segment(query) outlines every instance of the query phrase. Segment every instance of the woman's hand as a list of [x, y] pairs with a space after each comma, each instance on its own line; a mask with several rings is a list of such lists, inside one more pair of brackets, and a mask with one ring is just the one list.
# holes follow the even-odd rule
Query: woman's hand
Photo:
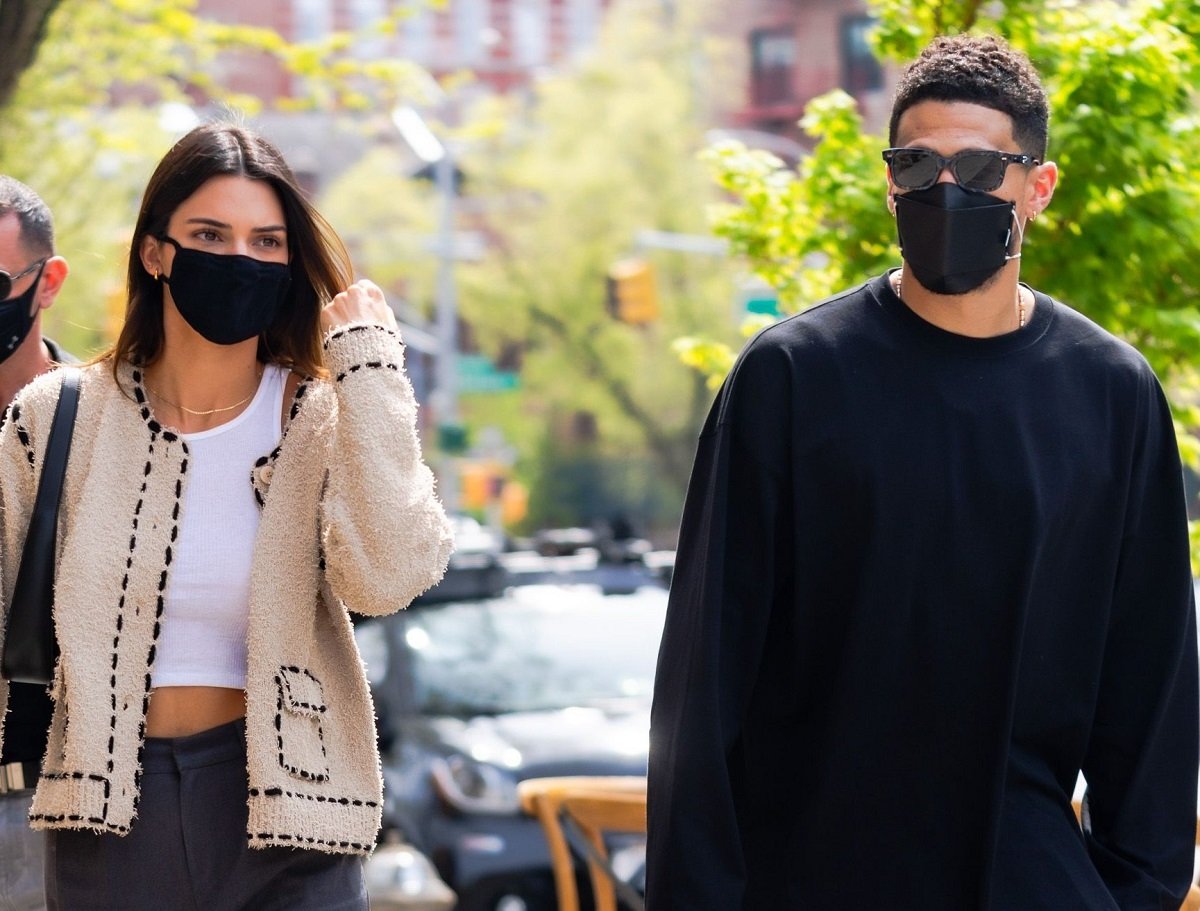
[[386, 303], [382, 290], [372, 282], [364, 279], [356, 282], [340, 293], [321, 311], [321, 323], [322, 331], [327, 331], [333, 328], [355, 322], [378, 322], [396, 331], [397, 325], [393, 312]]

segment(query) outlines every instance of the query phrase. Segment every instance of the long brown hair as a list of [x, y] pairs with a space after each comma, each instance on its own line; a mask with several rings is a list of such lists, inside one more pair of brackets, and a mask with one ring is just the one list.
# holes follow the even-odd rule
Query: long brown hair
[[170, 217], [179, 206], [210, 179], [230, 174], [263, 181], [273, 188], [282, 205], [286, 221], [291, 279], [287, 298], [271, 326], [258, 339], [258, 360], [286, 366], [305, 376], [325, 375], [321, 343], [320, 312], [324, 305], [353, 281], [353, 271], [348, 252], [334, 230], [304, 197], [280, 151], [266, 139], [236, 124], [210, 123], [196, 127], [179, 140], [159, 163], [147, 185], [131, 242], [127, 278], [128, 297], [124, 324], [113, 348], [99, 359], [112, 357], [114, 376], [121, 360], [147, 367], [161, 355], [164, 331], [162, 285], [143, 267], [141, 253], [144, 238], [165, 235]]

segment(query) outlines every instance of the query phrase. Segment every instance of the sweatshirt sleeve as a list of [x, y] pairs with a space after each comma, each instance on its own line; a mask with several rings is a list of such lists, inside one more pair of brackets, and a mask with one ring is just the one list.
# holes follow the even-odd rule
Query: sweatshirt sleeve
[[742, 907], [746, 876], [740, 827], [747, 811], [742, 801], [746, 776], [755, 774], [741, 760], [745, 718], [761, 660], [770, 615], [781, 581], [779, 552], [787, 534], [781, 527], [788, 500], [774, 455], [786, 441], [785, 419], [769, 404], [780, 380], [757, 376], [743, 363], [725, 384], [702, 433], [687, 494], [668, 609], [655, 678], [648, 779], [647, 911], [728, 911]]
[[1122, 911], [1147, 911], [1179, 907], [1191, 882], [1197, 821], [1197, 766], [1200, 725], [1197, 690], [1197, 637], [1181, 467], [1169, 409], [1157, 382], [1149, 376], [1141, 399], [1141, 425], [1135, 445], [1126, 521], [1092, 735], [1082, 771], [1088, 783], [1084, 819], [1085, 837], [1091, 858]]
[[322, 538], [327, 577], [334, 595], [355, 613], [380, 616], [404, 607], [443, 576], [453, 544], [449, 523], [434, 489], [434, 477], [422, 458], [416, 427], [417, 403], [403, 367], [403, 347], [396, 333], [382, 325], [365, 323], [339, 327], [325, 337], [326, 358], [337, 398], [337, 416], [322, 509]]

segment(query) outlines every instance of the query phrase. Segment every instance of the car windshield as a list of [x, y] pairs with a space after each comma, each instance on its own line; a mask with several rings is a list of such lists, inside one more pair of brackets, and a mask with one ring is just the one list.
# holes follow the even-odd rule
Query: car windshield
[[461, 717], [633, 703], [649, 704], [658, 646], [664, 622], [667, 594], [662, 588], [646, 587], [629, 594], [604, 594], [594, 586], [531, 585], [512, 588], [501, 598], [426, 607], [410, 611], [404, 637], [412, 660], [417, 708], [423, 713]]

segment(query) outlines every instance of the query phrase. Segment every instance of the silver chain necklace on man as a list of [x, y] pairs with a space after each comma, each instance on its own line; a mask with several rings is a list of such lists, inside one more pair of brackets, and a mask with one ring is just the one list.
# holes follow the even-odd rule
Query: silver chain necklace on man
[[[1016, 298], [1015, 307], [1018, 320], [1018, 329], [1024, 328], [1026, 321], [1025, 305], [1022, 299], [1020, 287], [1018, 286], [1016, 293]], [[902, 275], [897, 272], [895, 283], [895, 292], [897, 297], [903, 302], [902, 291]]]

